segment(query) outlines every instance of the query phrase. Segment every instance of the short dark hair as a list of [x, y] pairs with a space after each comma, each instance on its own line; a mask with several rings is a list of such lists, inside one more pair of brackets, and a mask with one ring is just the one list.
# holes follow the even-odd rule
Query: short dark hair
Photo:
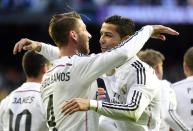
[[164, 55], [160, 52], [152, 49], [147, 49], [143, 51], [141, 51], [137, 54], [139, 58], [140, 59], [148, 64], [153, 67], [154, 67], [165, 60], [165, 59]]
[[191, 47], [185, 52], [184, 57], [184, 61], [191, 71], [193, 72], [193, 47]]
[[122, 38], [128, 35], [133, 35], [135, 31], [135, 26], [134, 22], [130, 19], [129, 18], [117, 15], [112, 15], [114, 16], [111, 16], [105, 19], [104, 22], [110, 24], [116, 25], [117, 27], [117, 31], [119, 34], [121, 38]]
[[70, 31], [72, 30], [76, 30], [77, 24], [77, 20], [82, 18], [80, 16], [77, 12], [72, 11], [74, 12], [62, 13], [64, 14], [58, 14], [54, 15], [50, 21], [49, 28], [49, 34], [50, 36], [58, 47], [61, 48], [59, 47], [65, 46], [62, 44], [66, 44], [68, 41], [68, 36]]
[[23, 55], [22, 62], [22, 67], [24, 72], [27, 77], [34, 77], [34, 78], [38, 76], [43, 65], [45, 64], [49, 64], [49, 61], [43, 56], [39, 54], [34, 51], [28, 51]]

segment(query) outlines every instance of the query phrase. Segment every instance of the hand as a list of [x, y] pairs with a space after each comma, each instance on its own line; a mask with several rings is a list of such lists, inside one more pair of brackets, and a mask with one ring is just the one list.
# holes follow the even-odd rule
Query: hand
[[98, 100], [102, 100], [106, 98], [106, 90], [105, 92], [104, 88], [98, 87], [97, 90], [97, 98]]
[[151, 36], [151, 38], [160, 39], [164, 41], [165, 40], [166, 40], [165, 34], [164, 36], [162, 33], [167, 34], [174, 35], [178, 35], [180, 34], [176, 31], [168, 27], [161, 25], [152, 25], [152, 26], [154, 30]]
[[75, 98], [68, 101], [65, 101], [63, 106], [62, 109], [62, 113], [64, 113], [66, 115], [70, 115], [78, 111], [88, 111], [90, 106], [90, 100], [81, 98]]
[[22, 39], [16, 43], [13, 50], [13, 54], [17, 54], [17, 53], [22, 51], [22, 49], [25, 50], [32, 50], [41, 51], [41, 42], [35, 41], [25, 38]]

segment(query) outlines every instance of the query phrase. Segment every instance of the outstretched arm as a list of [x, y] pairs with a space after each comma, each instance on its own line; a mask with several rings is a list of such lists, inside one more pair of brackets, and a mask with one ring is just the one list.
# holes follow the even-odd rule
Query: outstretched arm
[[[34, 41], [26, 38], [22, 38], [21, 40], [16, 43], [13, 50], [13, 54], [17, 54], [17, 53], [22, 51], [23, 50], [35, 50], [41, 54], [43, 55], [50, 60], [51, 60], [55, 59], [59, 57], [59, 49], [57, 47], [49, 45], [46, 44], [38, 41]], [[153, 31], [151, 35], [151, 38], [159, 39], [164, 40], [166, 40], [166, 37], [162, 34], [178, 35], [180, 34], [176, 31], [168, 27], [161, 25], [152, 25], [153, 29]]]

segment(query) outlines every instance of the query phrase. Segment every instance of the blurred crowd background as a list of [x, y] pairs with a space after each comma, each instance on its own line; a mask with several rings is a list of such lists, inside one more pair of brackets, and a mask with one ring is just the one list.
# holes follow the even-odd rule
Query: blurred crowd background
[[16, 42], [23, 38], [29, 38], [34, 40], [46, 42], [54, 45], [49, 37], [47, 29], [50, 18], [53, 14], [76, 10], [81, 14], [83, 19], [87, 24], [88, 30], [93, 36], [90, 42], [91, 53], [96, 53], [100, 52], [100, 46], [98, 41], [100, 36], [99, 29], [100, 31], [100, 26], [105, 17], [116, 14], [126, 16], [134, 20], [136, 24], [136, 30], [147, 24], [163, 24], [171, 27], [180, 32], [180, 37], [171, 37], [169, 36], [165, 42], [150, 39], [143, 49], [152, 48], [161, 52], [165, 55], [166, 59], [164, 63], [164, 78], [172, 82], [175, 82], [185, 77], [183, 73], [183, 69], [182, 65], [184, 52], [193, 45], [193, 0], [0, 0], [0, 99], [8, 93], [22, 84], [25, 80], [21, 65], [21, 59], [24, 52], [14, 55], [12, 54], [12, 50]]

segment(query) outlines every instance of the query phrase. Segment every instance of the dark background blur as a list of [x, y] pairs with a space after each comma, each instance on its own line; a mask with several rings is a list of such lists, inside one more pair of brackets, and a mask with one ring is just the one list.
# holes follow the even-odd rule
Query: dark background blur
[[135, 21], [136, 25], [136, 30], [140, 29], [143, 26], [149, 24], [163, 24], [171, 27], [180, 32], [180, 37], [175, 37], [168, 36], [166, 41], [152, 40], [154, 39], [149, 40], [143, 49], [152, 48], [161, 52], [165, 55], [166, 59], [164, 63], [164, 78], [172, 82], [175, 82], [181, 79], [185, 78], [182, 65], [184, 52], [193, 45], [193, 0], [0, 0], [0, 71], [0, 96], [17, 88], [25, 79], [21, 66], [21, 59], [24, 52], [14, 55], [12, 54], [12, 50], [16, 42], [23, 38], [29, 38], [33, 40], [40, 41], [53, 44], [54, 45], [48, 34], [48, 24], [52, 15], [58, 13], [75, 10], [82, 14], [82, 18], [87, 24], [87, 29], [93, 36], [90, 42], [91, 53], [96, 53], [100, 52], [99, 37], [99, 32], [102, 21], [105, 17], [115, 14], [117, 14], [129, 17]]

